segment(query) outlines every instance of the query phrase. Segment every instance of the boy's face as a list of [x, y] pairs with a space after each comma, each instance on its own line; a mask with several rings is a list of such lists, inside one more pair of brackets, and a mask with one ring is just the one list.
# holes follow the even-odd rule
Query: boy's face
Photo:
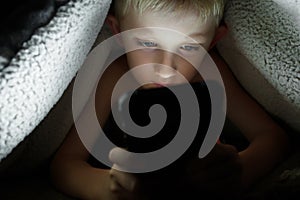
[[[136, 80], [141, 83], [145, 82], [150, 83], [143, 86], [145, 88], [150, 88], [183, 83], [182, 78], [177, 74], [181, 74], [188, 81], [192, 81], [198, 72], [194, 67], [200, 66], [203, 57], [208, 49], [215, 33], [215, 27], [213, 18], [208, 18], [206, 23], [200, 23], [197, 16], [188, 13], [180, 15], [180, 18], [175, 15], [169, 15], [161, 13], [154, 13], [148, 12], [139, 17], [133, 10], [129, 15], [124, 18], [120, 23], [120, 31], [133, 30], [128, 34], [122, 35], [122, 40], [126, 50], [128, 51], [127, 55], [127, 59], [130, 70], [131, 69], [141, 65], [145, 66], [142, 71], [134, 73]], [[131, 51], [129, 50], [138, 48], [142, 49]]]

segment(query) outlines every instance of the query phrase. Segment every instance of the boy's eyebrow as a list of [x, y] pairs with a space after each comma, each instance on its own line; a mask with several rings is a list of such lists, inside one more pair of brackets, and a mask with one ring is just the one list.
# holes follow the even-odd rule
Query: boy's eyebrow
[[201, 33], [200, 32], [196, 33], [193, 33], [187, 36], [190, 37], [202, 36], [206, 33]]
[[189, 40], [191, 39], [194, 40], [201, 40], [205, 39], [205, 33], [201, 33], [197, 32], [199, 33], [193, 33], [189, 35], [186, 36], [186, 39], [190, 39]]

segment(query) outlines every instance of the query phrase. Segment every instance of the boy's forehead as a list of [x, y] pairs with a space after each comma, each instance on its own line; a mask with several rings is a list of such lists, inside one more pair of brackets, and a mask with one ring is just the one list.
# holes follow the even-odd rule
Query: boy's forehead
[[214, 28], [214, 20], [212, 17], [208, 17], [206, 21], [201, 21], [199, 17], [192, 13], [181, 14], [179, 19], [176, 14], [172, 14], [157, 12], [145, 12], [141, 15], [133, 11], [122, 20], [123, 24], [122, 26], [126, 30], [135, 28], [150, 27], [158, 27], [175, 30], [189, 36], [204, 35], [209, 32]]
[[182, 32], [180, 32], [176, 30], [163, 27], [143, 27], [141, 28], [131, 29], [130, 32], [126, 33], [130, 35], [129, 37], [134, 37], [136, 36], [140, 38], [149, 39], [165, 38], [173, 40], [175, 39], [179, 39], [187, 41], [190, 40], [194, 40], [191, 38], [200, 36], [202, 35], [197, 33], [195, 34], [188, 35]]

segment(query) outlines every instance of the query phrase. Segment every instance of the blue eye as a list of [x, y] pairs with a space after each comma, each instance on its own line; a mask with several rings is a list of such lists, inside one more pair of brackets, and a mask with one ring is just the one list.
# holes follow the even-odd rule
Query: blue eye
[[184, 45], [180, 47], [181, 50], [188, 51], [198, 51], [200, 47], [199, 46], [191, 45]]
[[138, 41], [141, 46], [151, 48], [159, 46], [157, 44], [157, 43], [150, 41]]

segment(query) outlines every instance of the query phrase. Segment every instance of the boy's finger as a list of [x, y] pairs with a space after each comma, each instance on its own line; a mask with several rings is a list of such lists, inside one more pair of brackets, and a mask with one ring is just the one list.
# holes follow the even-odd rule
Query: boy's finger
[[[130, 161], [129, 155], [128, 155], [124, 149], [117, 147], [115, 148], [113, 148], [109, 153], [109, 158], [112, 163], [117, 164], [115, 165], [113, 166], [115, 167], [126, 166]], [[116, 168], [114, 169], [121, 170], [123, 169]]]
[[135, 188], [137, 180], [135, 176], [134, 175], [129, 173], [123, 172], [113, 169], [111, 169], [110, 172], [111, 179], [119, 185], [117, 186], [120, 186], [126, 190], [131, 191], [133, 191]]
[[216, 144], [214, 148], [212, 150], [207, 156], [202, 159], [203, 161], [203, 165], [205, 166], [209, 166], [213, 163], [217, 163], [230, 159], [234, 159], [238, 157], [238, 152], [234, 146], [225, 144]]
[[212, 151], [212, 152], [218, 156], [223, 157], [221, 156], [226, 157], [234, 157], [236, 156], [238, 152], [236, 148], [233, 146], [228, 144], [224, 144], [220, 143], [221, 144], [216, 144]]
[[133, 153], [129, 152], [124, 149], [117, 147], [115, 147], [110, 151], [109, 156], [110, 161], [115, 164], [114, 165], [113, 168], [120, 171], [129, 172], [137, 172], [141, 170], [139, 169], [144, 169], [146, 164], [145, 160], [135, 158]]
[[[240, 170], [240, 166], [239, 161], [240, 160], [239, 155], [235, 147], [234, 146], [221, 144], [222, 145], [215, 146], [213, 150], [206, 157], [202, 159], [197, 158], [189, 161], [187, 165], [187, 172], [195, 173], [200, 171], [210, 172], [206, 175], [208, 175], [212, 174], [217, 175], [217, 172], [220, 172], [232, 169]], [[228, 166], [231, 165], [233, 166]]]
[[220, 163], [222, 164], [211, 165], [210, 167], [204, 168], [196, 168], [192, 167], [187, 171], [188, 175], [189, 176], [191, 181], [195, 181], [196, 182], [200, 180], [205, 180], [203, 181], [209, 180], [213, 180], [226, 178], [236, 176], [240, 176], [242, 168], [241, 163], [237, 160], [227, 160], [227, 161]]
[[117, 193], [122, 192], [123, 188], [122, 187], [119, 183], [116, 177], [112, 176], [111, 177], [110, 190], [115, 193]]

